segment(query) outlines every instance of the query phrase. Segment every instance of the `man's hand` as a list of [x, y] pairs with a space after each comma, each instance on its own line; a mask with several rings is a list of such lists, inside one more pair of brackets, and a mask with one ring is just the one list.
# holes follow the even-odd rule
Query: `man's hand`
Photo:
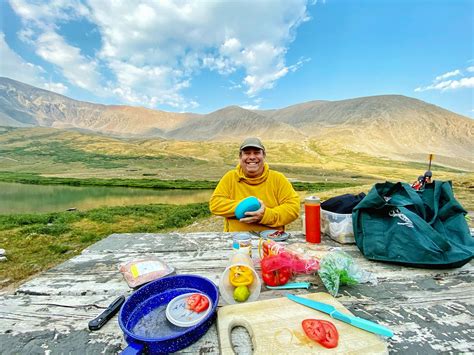
[[248, 217], [245, 217], [239, 220], [241, 222], [250, 224], [255, 223], [259, 223], [263, 217], [264, 216], [265, 208], [266, 208], [262, 200], [258, 199], [260, 203], [261, 207], [257, 210], [252, 212], [247, 212], [244, 214]]

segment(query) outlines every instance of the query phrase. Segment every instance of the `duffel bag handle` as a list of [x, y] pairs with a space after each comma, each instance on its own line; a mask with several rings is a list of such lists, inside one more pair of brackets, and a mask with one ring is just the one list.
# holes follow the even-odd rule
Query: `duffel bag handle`
[[[401, 182], [397, 182], [390, 187], [387, 192], [383, 194], [382, 198], [386, 196], [390, 196], [395, 193], [401, 191], [405, 191], [410, 199], [417, 212], [418, 215], [424, 219], [426, 218], [426, 211], [425, 207], [424, 202], [415, 190], [409, 185]], [[395, 204], [394, 206], [399, 207], [404, 207], [399, 204]]]
[[[428, 236], [434, 244], [436, 244], [438, 248], [444, 251], [447, 251], [451, 249], [451, 246], [444, 237], [444, 236], [434, 229], [424, 220], [423, 219], [423, 223], [425, 223], [431, 230], [430, 235]], [[398, 207], [399, 211], [406, 215], [409, 214], [410, 210], [409, 210], [405, 207], [399, 206], [401, 207]]]
[[402, 186], [414, 203], [414, 205], [417, 210], [419, 215], [425, 220], [426, 220], [426, 210], [424, 202], [420, 195], [409, 185], [405, 183], [401, 183]]

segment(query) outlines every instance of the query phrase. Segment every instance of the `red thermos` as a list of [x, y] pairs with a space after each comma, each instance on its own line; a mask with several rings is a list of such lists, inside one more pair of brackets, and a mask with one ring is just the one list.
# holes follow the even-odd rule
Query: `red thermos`
[[321, 243], [320, 220], [320, 198], [315, 196], [311, 196], [306, 198], [305, 199], [305, 223], [306, 241], [310, 243]]

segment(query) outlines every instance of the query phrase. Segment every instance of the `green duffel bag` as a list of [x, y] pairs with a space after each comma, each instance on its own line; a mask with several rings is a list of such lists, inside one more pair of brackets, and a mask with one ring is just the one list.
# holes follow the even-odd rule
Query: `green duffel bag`
[[467, 212], [454, 197], [450, 181], [435, 181], [431, 184], [427, 184], [424, 190], [416, 191], [409, 185], [405, 183], [385, 183], [375, 184], [368, 194], [353, 210], [353, 225], [356, 244], [365, 257], [371, 260], [399, 263], [408, 266], [428, 268], [449, 268], [460, 267], [472, 259], [474, 252], [474, 241], [470, 233], [468, 225], [464, 217]]

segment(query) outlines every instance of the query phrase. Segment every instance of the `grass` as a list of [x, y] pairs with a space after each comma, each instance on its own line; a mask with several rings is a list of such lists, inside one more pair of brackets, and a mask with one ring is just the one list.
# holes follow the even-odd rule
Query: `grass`
[[7, 251], [7, 261], [0, 263], [0, 288], [15, 284], [64, 261], [78, 254], [86, 247], [113, 233], [130, 233], [161, 232], [182, 227], [196, 221], [210, 216], [207, 203], [180, 205], [145, 205], [121, 207], [101, 208], [83, 212], [67, 212], [43, 214], [29, 214], [0, 216], [0, 246]]
[[[194, 190], [203, 189], [213, 189], [217, 186], [217, 181], [200, 180], [196, 181], [176, 179], [172, 180], [162, 180], [154, 178], [140, 179], [127, 179], [113, 178], [109, 179], [89, 178], [71, 178], [47, 177], [34, 173], [21, 173], [0, 171], [0, 181], [26, 184], [45, 185], [59, 185], [82, 186], [109, 186], [132, 187], [143, 188], [166, 189], [190, 189]], [[348, 187], [360, 185], [360, 183], [346, 182], [292, 182], [294, 188], [298, 191], [308, 191], [313, 192], [322, 191], [334, 188]]]
[[[195, 181], [218, 180], [223, 174], [237, 164], [238, 142], [186, 142], [157, 139], [125, 139], [46, 128], [0, 129], [0, 162], [2, 171], [21, 173], [36, 172], [42, 175], [70, 178], [100, 178], [143, 179], [147, 177], [155, 177], [162, 180], [191, 180]], [[302, 181], [345, 181], [356, 180], [362, 183], [387, 180], [396, 180], [411, 181], [426, 170], [427, 163], [396, 160], [349, 151], [336, 145], [328, 145], [317, 140], [292, 142], [272, 141], [267, 142], [267, 160], [273, 168], [286, 174], [292, 179]], [[460, 176], [473, 172], [448, 167], [438, 164], [443, 159], [435, 157], [432, 168], [437, 179], [455, 180]]]
[[109, 179], [91, 178], [73, 178], [47, 177], [34, 173], [0, 172], [0, 181], [7, 182], [11, 182], [27, 184], [48, 185], [92, 186], [110, 186], [133, 187], [143, 188], [166, 189], [212, 189], [216, 187], [217, 182], [204, 180], [200, 181], [193, 181], [181, 179], [168, 180], [152, 179], [127, 179], [113, 178]]
[[[182, 164], [203, 164], [199, 160], [191, 157], [175, 156], [164, 154], [147, 155], [129, 154], [110, 154], [86, 151], [78, 147], [74, 147], [72, 143], [63, 141], [42, 141], [46, 138], [50, 138], [49, 134], [47, 137], [42, 136], [38, 139], [34, 139], [23, 145], [12, 145], [12, 143], [18, 143], [17, 139], [5, 142], [4, 147], [0, 149], [0, 155], [10, 155], [14, 156], [18, 159], [33, 157], [42, 160], [50, 160], [54, 163], [68, 164], [71, 163], [81, 163], [87, 168], [115, 169], [129, 166], [133, 161], [142, 160], [152, 164], [157, 167], [165, 165]], [[6, 144], [10, 144], [9, 148]]]
[[[207, 203], [183, 205], [166, 205], [162, 204], [99, 208], [87, 211], [61, 212], [57, 213], [0, 215], [0, 246], [7, 250], [8, 261], [0, 263], [0, 287], [16, 284], [39, 272], [43, 271], [68, 259], [78, 254], [86, 247], [113, 233], [153, 233], [179, 229], [202, 220], [210, 216]], [[34, 174], [0, 173], [0, 180], [7, 181], [45, 183], [60, 183], [65, 181], [83, 183], [83, 179], [62, 179], [44, 178]], [[341, 188], [355, 188], [352, 183], [294, 183], [296, 189], [310, 193], [319, 192]], [[87, 183], [97, 182], [99, 179], [86, 179]], [[158, 184], [153, 180], [148, 180], [141, 183]], [[117, 181], [104, 180], [99, 182], [104, 184]], [[132, 181], [126, 180], [126, 182], [140, 183], [139, 181]], [[120, 182], [125, 185], [125, 180]]]
[[[165, 141], [158, 139], [123, 139], [44, 128], [14, 129], [0, 127], [0, 181], [30, 184], [87, 186], [115, 186], [163, 189], [213, 189], [222, 175], [237, 164], [238, 143], [225, 142], [191, 142]], [[15, 284], [38, 272], [45, 270], [79, 253], [88, 246], [113, 233], [161, 232], [179, 228], [197, 230], [195, 223], [210, 220], [207, 203], [176, 206], [172, 205], [150, 205], [101, 208], [83, 212], [67, 212], [44, 214], [29, 214], [0, 216], [0, 247], [7, 250], [8, 261], [0, 263], [0, 287]], [[426, 163], [398, 161], [347, 151], [315, 141], [307, 142], [276, 142], [267, 143], [267, 160], [272, 168], [282, 172], [291, 179], [296, 190], [310, 194], [317, 193], [323, 200], [344, 193], [367, 192], [374, 183], [387, 180], [411, 182], [426, 170]], [[435, 161], [432, 169], [437, 180], [453, 180], [456, 197], [469, 211], [474, 211], [473, 184], [473, 173], [439, 165]], [[295, 221], [295, 229], [300, 229], [299, 224]]]

